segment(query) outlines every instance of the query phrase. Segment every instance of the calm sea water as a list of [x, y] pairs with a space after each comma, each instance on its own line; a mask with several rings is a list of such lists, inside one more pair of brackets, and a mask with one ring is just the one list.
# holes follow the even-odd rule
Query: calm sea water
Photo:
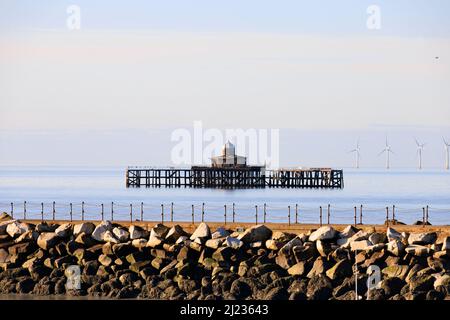
[[359, 207], [363, 204], [363, 223], [382, 223], [386, 215], [386, 206], [390, 207], [388, 215], [392, 216], [392, 205], [396, 205], [395, 218], [408, 224], [422, 219], [422, 207], [429, 206], [429, 221], [433, 224], [450, 224], [450, 173], [442, 170], [392, 170], [388, 172], [384, 170], [344, 170], [345, 187], [341, 190], [287, 189], [257, 189], [235, 190], [176, 188], [125, 188], [125, 168], [29, 167], [0, 167], [0, 209], [9, 213], [14, 202], [14, 217], [23, 217], [23, 202], [27, 201], [27, 218], [41, 218], [41, 203], [44, 203], [44, 217], [49, 220], [52, 216], [52, 202], [55, 201], [56, 218], [70, 218], [70, 203], [72, 203], [73, 220], [81, 218], [81, 201], [85, 202], [85, 219], [101, 219], [101, 204], [104, 203], [104, 219], [111, 219], [111, 202], [114, 202], [114, 220], [130, 220], [130, 204], [132, 204], [133, 219], [140, 219], [142, 201], [144, 220], [161, 220], [161, 204], [164, 204], [164, 216], [166, 221], [170, 219], [171, 203], [173, 202], [173, 216], [176, 221], [190, 221], [192, 217], [192, 205], [194, 205], [194, 219], [199, 222], [204, 202], [204, 221], [223, 221], [226, 204], [227, 220], [232, 221], [232, 207], [235, 203], [235, 221], [255, 221], [256, 210], [254, 206], [258, 206], [258, 220], [263, 221], [264, 205], [266, 203], [266, 222], [288, 222], [288, 206], [291, 206], [291, 222], [295, 221], [296, 204], [299, 223], [319, 223], [319, 207], [323, 206], [323, 221], [327, 222], [327, 208], [330, 203], [330, 222], [335, 223], [352, 223], [354, 218], [354, 206], [358, 207], [357, 215], [359, 221]]

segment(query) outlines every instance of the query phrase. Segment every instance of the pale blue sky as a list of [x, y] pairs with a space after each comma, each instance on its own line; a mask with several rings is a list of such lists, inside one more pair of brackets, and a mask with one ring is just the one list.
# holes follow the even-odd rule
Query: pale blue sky
[[365, 24], [367, 7], [374, 4], [380, 6], [383, 16], [383, 28], [379, 34], [395, 36], [441, 37], [450, 35], [450, 22], [448, 18], [450, 11], [450, 2], [443, 0], [344, 0], [340, 1], [328, 0], [312, 1], [282, 0], [278, 1], [268, 0], [234, 0], [222, 1], [200, 0], [169, 0], [165, 1], [145, 0], [130, 0], [125, 2], [116, 0], [94, 0], [62, 1], [42, 0], [38, 1], [28, 0], [1, 0], [0, 5], [0, 25], [1, 29], [65, 29], [65, 8], [71, 4], [79, 5], [83, 13], [83, 27], [89, 29], [121, 30], [128, 29], [156, 29], [186, 31], [206, 31], [271, 32], [313, 34], [338, 34], [342, 35], [367, 34]]
[[[352, 165], [352, 156], [347, 153], [360, 135], [366, 153], [361, 165], [383, 166], [384, 160], [375, 156], [383, 147], [385, 135], [390, 135], [398, 154], [393, 160], [393, 166], [415, 166], [414, 135], [428, 142], [425, 166], [441, 167], [443, 155], [441, 136], [450, 136], [450, 2], [445, 0], [347, 1], [101, 1], [0, 1], [0, 164], [77, 164], [114, 165], [166, 163], [170, 155], [170, 133], [173, 128], [182, 127], [191, 128], [193, 120], [202, 120], [205, 126], [223, 130], [229, 128], [281, 128], [281, 165], [326, 165], [347, 166]], [[66, 28], [67, 7], [73, 3], [81, 8], [81, 31], [71, 31]], [[367, 7], [374, 4], [381, 8], [381, 30], [367, 30]], [[121, 152], [137, 140], [139, 145], [153, 147], [141, 155]], [[114, 157], [104, 156], [114, 150]]]

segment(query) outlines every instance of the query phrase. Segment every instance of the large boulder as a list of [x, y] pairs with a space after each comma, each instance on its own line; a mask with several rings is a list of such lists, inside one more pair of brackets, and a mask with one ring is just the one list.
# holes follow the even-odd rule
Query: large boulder
[[139, 239], [133, 239], [132, 242], [131, 241], [133, 247], [138, 248], [138, 249], [143, 248], [147, 246], [148, 240], [141, 238], [137, 238]]
[[149, 236], [149, 232], [138, 226], [132, 225], [131, 225], [128, 230], [130, 237], [131, 240], [139, 239], [144, 238], [148, 238]]
[[[216, 249], [220, 247], [225, 240], [222, 238], [217, 238], [213, 239], [208, 239], [205, 244], [206, 247], [210, 248], [215, 250]], [[240, 241], [239, 239], [238, 241]]]
[[240, 240], [236, 238], [228, 236], [227, 238], [226, 236], [225, 242], [227, 246], [232, 248], [234, 249], [238, 249], [242, 247], [243, 246], [243, 242]]
[[437, 237], [437, 233], [436, 232], [433, 232], [429, 233], [411, 233], [408, 238], [408, 243], [411, 245], [416, 244], [423, 245], [432, 244], [436, 241]]
[[25, 232], [15, 239], [15, 243], [20, 243], [26, 241], [36, 241], [39, 235], [40, 234], [36, 231], [34, 230], [30, 230], [26, 232]]
[[431, 253], [431, 249], [425, 246], [419, 245], [410, 245], [405, 248], [406, 253], [417, 256], [425, 256], [430, 254]]
[[270, 249], [271, 250], [278, 250], [288, 243], [291, 240], [297, 236], [294, 234], [277, 231], [273, 233], [271, 239], [270, 239], [265, 242], [266, 248]]
[[211, 232], [209, 227], [206, 223], [202, 222], [196, 229], [189, 239], [194, 240], [199, 239], [207, 241], [206, 240], [211, 237]]
[[245, 243], [250, 243], [254, 242], [265, 241], [269, 239], [272, 235], [272, 231], [264, 225], [257, 225], [249, 228], [244, 231], [243, 233], [239, 234], [238, 239], [239, 239]]
[[368, 250], [372, 245], [372, 243], [370, 241], [366, 240], [361, 240], [359, 241], [354, 241], [350, 243], [350, 247], [351, 251], [359, 251]]
[[54, 247], [59, 241], [58, 236], [53, 232], [45, 232], [40, 234], [37, 240], [37, 243], [39, 247], [45, 250], [49, 250], [49, 249]]
[[72, 232], [72, 225], [68, 223], [60, 225], [55, 231], [54, 231], [57, 236], [61, 238], [65, 238], [70, 236]]
[[91, 235], [93, 232], [95, 228], [95, 226], [93, 223], [89, 222], [86, 222], [82, 223], [74, 225], [73, 232], [74, 235], [76, 236], [80, 234], [80, 233], [84, 233], [88, 235]]
[[121, 243], [120, 242], [115, 236], [112, 231], [108, 230], [103, 234], [102, 239], [103, 241], [108, 242], [115, 244]]
[[442, 249], [443, 251], [446, 250], [450, 251], [450, 237], [448, 236], [444, 238], [442, 247], [441, 251]]
[[115, 227], [112, 231], [113, 235], [114, 233], [115, 238], [121, 242], [125, 242], [128, 241], [130, 235], [128, 231], [120, 227]]
[[395, 239], [387, 243], [387, 251], [396, 256], [400, 256], [404, 253], [405, 247], [405, 246], [402, 241]]
[[167, 236], [169, 229], [170, 228], [160, 223], [158, 223], [152, 228], [152, 232], [158, 236], [159, 237], [163, 239]]
[[171, 243], [175, 243], [181, 236], [185, 236], [186, 234], [186, 233], [182, 228], [181, 226], [177, 225], [175, 225], [168, 231], [166, 236], [165, 237], [166, 242]]
[[213, 234], [212, 232], [211, 238], [214, 239], [220, 238], [224, 238], [230, 235], [230, 233], [223, 227], [219, 227]]
[[323, 275], [318, 275], [313, 277], [312, 277], [308, 284], [307, 289], [307, 297], [311, 300], [327, 300], [331, 297], [332, 293], [333, 287], [331, 280], [327, 276]]
[[409, 266], [407, 265], [391, 265], [393, 266], [389, 266], [383, 269], [382, 272], [385, 277], [390, 278], [394, 277], [399, 278], [403, 280], [405, 280], [406, 277], [409, 271]]
[[330, 240], [335, 239], [338, 235], [338, 231], [336, 231], [333, 227], [329, 226], [323, 226], [311, 233], [308, 240], [313, 242], [319, 240]]
[[110, 221], [104, 221], [97, 225], [92, 234], [92, 238], [98, 241], [104, 241], [104, 235], [107, 231], [111, 231], [113, 229], [112, 225]]
[[304, 261], [300, 261], [302, 262], [299, 262], [294, 265], [287, 270], [288, 274], [294, 276], [304, 276], [307, 271], [307, 263]]
[[353, 274], [352, 269], [352, 265], [350, 261], [346, 259], [345, 259], [338, 262], [332, 267], [328, 270], [326, 271], [326, 275], [332, 280], [337, 280], [345, 278], [352, 275]]
[[320, 275], [326, 272], [330, 267], [330, 262], [329, 262], [322, 257], [318, 257], [314, 262], [313, 266], [307, 275], [307, 277], [311, 279], [312, 278], [318, 275]]
[[340, 238], [350, 238], [360, 230], [358, 229], [352, 225], [349, 225], [341, 231], [338, 236]]
[[163, 241], [163, 237], [162, 239], [156, 232], [155, 229], [152, 229], [150, 233], [150, 235], [149, 239], [147, 243], [147, 247], [149, 247], [154, 248], [159, 246], [162, 245]]
[[0, 221], [0, 235], [6, 235], [8, 234], [6, 230], [8, 225], [13, 222], [15, 222], [15, 220], [3, 220], [5, 221]]
[[390, 227], [388, 227], [386, 233], [386, 235], [388, 239], [388, 241], [396, 240], [400, 240], [400, 242], [403, 238], [402, 234], [394, 229]]
[[14, 221], [12, 222], [7, 224], [6, 228], [6, 232], [9, 236], [13, 238], [18, 237], [24, 233], [30, 230], [30, 228], [28, 224], [19, 222], [18, 221]]

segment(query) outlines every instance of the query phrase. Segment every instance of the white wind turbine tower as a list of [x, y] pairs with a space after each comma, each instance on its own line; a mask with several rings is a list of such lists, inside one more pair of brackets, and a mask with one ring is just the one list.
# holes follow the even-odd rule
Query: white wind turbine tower
[[422, 152], [424, 148], [425, 144], [426, 143], [420, 144], [419, 142], [416, 138], [415, 140], [417, 147], [418, 161], [418, 169], [421, 170], [422, 168]]
[[446, 154], [445, 169], [448, 170], [449, 170], [449, 151], [450, 143], [448, 143], [443, 137], [444, 146]]
[[377, 155], [379, 156], [384, 153], [386, 153], [386, 169], [390, 169], [390, 153], [394, 153], [391, 148], [391, 147], [388, 143], [388, 141], [386, 137], [385, 148]]
[[359, 138], [357, 141], [356, 148], [348, 152], [353, 153], [354, 151], [356, 155], [355, 162], [355, 166], [358, 170], [360, 166], [360, 153]]

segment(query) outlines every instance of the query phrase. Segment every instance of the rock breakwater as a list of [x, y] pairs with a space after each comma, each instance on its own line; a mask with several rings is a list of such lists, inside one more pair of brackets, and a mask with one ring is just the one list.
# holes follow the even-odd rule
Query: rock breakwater
[[[381, 300], [437, 300], [450, 299], [450, 239], [434, 232], [401, 233], [392, 228], [382, 232], [349, 226], [342, 231], [326, 226], [301, 234], [274, 231], [261, 224], [242, 230], [230, 230], [224, 227], [212, 231], [206, 223], [200, 223], [191, 235], [178, 225], [170, 227], [158, 223], [148, 230], [134, 225], [127, 227], [107, 221], [96, 224], [90, 222], [55, 224], [45, 223], [33, 224], [12, 219], [4, 213], [0, 218], [0, 293], [47, 295], [84, 295], [119, 298], [211, 300], [223, 299], [292, 300], [356, 300], [355, 287], [360, 299]], [[379, 271], [379, 280], [371, 273]]]

